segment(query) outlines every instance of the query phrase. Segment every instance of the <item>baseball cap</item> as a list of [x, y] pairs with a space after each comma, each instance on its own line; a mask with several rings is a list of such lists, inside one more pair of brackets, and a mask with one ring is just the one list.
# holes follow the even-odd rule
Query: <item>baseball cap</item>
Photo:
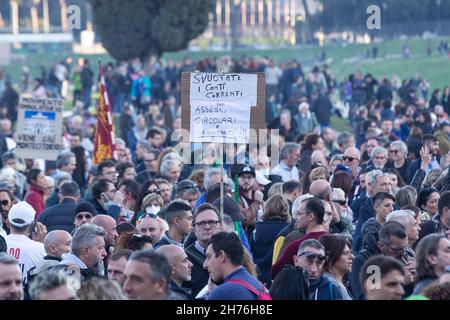
[[[234, 222], [239, 221], [243, 221], [246, 219], [245, 218], [242, 214], [239, 207], [233, 199], [226, 195], [223, 199], [223, 208], [224, 214], [226, 214], [230, 216], [233, 221]], [[213, 205], [220, 209], [220, 199], [221, 198], [217, 199], [213, 202]]]
[[252, 166], [247, 165], [243, 167], [238, 171], [237, 175], [238, 177], [243, 174], [247, 173], [251, 174], [255, 177], [256, 177], [255, 170]]
[[441, 129], [447, 126], [450, 126], [450, 122], [446, 120], [444, 121], [443, 121], [439, 124], [439, 128]]
[[21, 201], [11, 207], [11, 208], [8, 215], [8, 219], [12, 225], [16, 226], [17, 227], [22, 227], [30, 225], [34, 220], [36, 212], [34, 208], [29, 204], [25, 201]]
[[177, 192], [184, 190], [190, 189], [194, 189], [198, 191], [199, 191], [197, 184], [191, 180], [187, 179], [183, 180], [177, 184]]
[[256, 180], [258, 184], [265, 186], [271, 183], [271, 181], [264, 176], [260, 171], [256, 171]]

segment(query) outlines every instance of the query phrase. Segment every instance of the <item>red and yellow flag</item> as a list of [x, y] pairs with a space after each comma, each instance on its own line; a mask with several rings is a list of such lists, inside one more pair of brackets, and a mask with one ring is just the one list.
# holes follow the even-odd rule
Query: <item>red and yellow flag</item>
[[97, 123], [94, 144], [93, 164], [97, 164], [105, 160], [113, 158], [113, 154], [115, 146], [114, 128], [112, 114], [105, 82], [102, 70], [101, 62], [99, 60], [99, 80], [100, 84], [99, 101], [99, 109], [97, 115]]

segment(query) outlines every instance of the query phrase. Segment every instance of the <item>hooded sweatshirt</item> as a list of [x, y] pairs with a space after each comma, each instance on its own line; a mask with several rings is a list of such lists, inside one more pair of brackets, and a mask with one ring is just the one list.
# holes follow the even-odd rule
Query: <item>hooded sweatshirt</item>
[[309, 293], [310, 291], [310, 300], [345, 300], [345, 299], [339, 286], [327, 277], [325, 276], [321, 276], [316, 280], [310, 282]]

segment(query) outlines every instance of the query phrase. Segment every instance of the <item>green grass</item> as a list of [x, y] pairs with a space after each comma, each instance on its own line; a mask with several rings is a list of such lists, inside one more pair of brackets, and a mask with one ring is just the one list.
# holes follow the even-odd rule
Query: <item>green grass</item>
[[[428, 40], [418, 39], [409, 40], [393, 40], [376, 44], [379, 49], [378, 60], [367, 60], [363, 58], [366, 52], [372, 45], [357, 44], [345, 46], [339, 45], [327, 45], [322, 48], [316, 47], [284, 48], [265, 50], [240, 50], [234, 53], [234, 57], [245, 55], [249, 57], [258, 56], [267, 56], [273, 58], [278, 62], [284, 62], [289, 60], [296, 59], [301, 62], [306, 70], [310, 68], [321, 51], [324, 50], [332, 71], [337, 76], [338, 80], [342, 80], [357, 69], [366, 72], [370, 72], [377, 77], [386, 76], [390, 78], [394, 73], [402, 79], [413, 76], [417, 73], [429, 80], [432, 88], [437, 87], [442, 87], [450, 83], [450, 58], [436, 54], [440, 39], [429, 40], [435, 52], [432, 57], [427, 57], [426, 52]], [[75, 60], [82, 56], [53, 51], [49, 53], [26, 54], [24, 63], [14, 63], [5, 67], [6, 72], [12, 75], [14, 81], [19, 81], [22, 65], [29, 65], [32, 76], [37, 76], [41, 73], [39, 69], [41, 65], [48, 67], [51, 63], [62, 59], [69, 54]], [[195, 52], [182, 51], [173, 53], [167, 53], [162, 57], [180, 60], [186, 55], [195, 60], [206, 57], [218, 57], [232, 53], [225, 51], [203, 51]], [[94, 68], [99, 57], [104, 64], [113, 59], [108, 55], [94, 55], [88, 56]], [[411, 59], [405, 60], [401, 59], [402, 48], [406, 43], [410, 46], [412, 54]]]
[[[273, 58], [279, 63], [295, 59], [303, 64], [305, 71], [309, 70], [314, 64], [316, 58], [323, 49], [326, 53], [327, 63], [340, 82], [357, 69], [365, 73], [371, 72], [375, 77], [386, 77], [391, 78], [395, 73], [401, 79], [413, 77], [418, 73], [429, 81], [432, 89], [437, 87], [442, 88], [450, 83], [450, 57], [438, 55], [437, 48], [441, 39], [450, 40], [450, 38], [439, 38], [430, 40], [416, 39], [387, 41], [375, 44], [378, 48], [378, 59], [364, 59], [366, 51], [371, 49], [373, 45], [355, 44], [346, 46], [338, 45], [327, 45], [323, 47], [282, 48], [266, 50], [239, 50], [232, 54], [226, 51], [203, 51], [195, 52], [183, 51], [164, 54], [163, 58], [179, 60], [188, 55], [193, 61], [207, 57], [219, 57], [225, 55], [231, 55], [236, 58], [244, 55], [248, 57], [265, 56]], [[24, 61], [5, 66], [6, 73], [11, 73], [14, 82], [19, 82], [23, 64], [28, 66], [33, 77], [40, 75], [40, 65], [48, 67], [53, 63], [70, 55], [74, 61], [83, 56], [54, 50], [32, 54], [15, 53], [23, 56]], [[340, 131], [349, 130], [347, 120], [332, 117], [332, 127]], [[102, 60], [103, 64], [113, 60], [108, 54], [103, 55], [94, 55], [88, 56], [95, 71], [98, 58]], [[402, 48], [407, 43], [411, 49], [411, 58], [407, 60], [402, 59]], [[429, 42], [434, 51], [430, 58], [426, 53]], [[68, 108], [72, 104], [68, 100]]]

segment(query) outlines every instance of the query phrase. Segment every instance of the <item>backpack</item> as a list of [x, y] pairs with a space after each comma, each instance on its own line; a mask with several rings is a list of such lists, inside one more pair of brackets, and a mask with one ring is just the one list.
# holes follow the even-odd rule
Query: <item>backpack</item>
[[267, 290], [263, 285], [261, 291], [258, 290], [245, 281], [239, 279], [235, 279], [233, 280], [226, 281], [229, 283], [233, 283], [238, 284], [244, 287], [250, 291], [257, 296], [257, 299], [255, 300], [272, 300], [272, 299]]

